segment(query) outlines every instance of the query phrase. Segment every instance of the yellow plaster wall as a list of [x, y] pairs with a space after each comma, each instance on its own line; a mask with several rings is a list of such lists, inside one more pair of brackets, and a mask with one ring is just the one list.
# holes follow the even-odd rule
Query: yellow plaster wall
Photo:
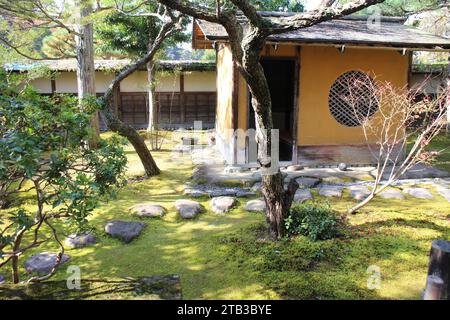
[[336, 48], [321, 46], [303, 46], [301, 54], [300, 90], [299, 105], [298, 140], [300, 146], [313, 145], [364, 144], [365, 140], [361, 127], [351, 128], [340, 124], [334, 119], [329, 110], [328, 101], [329, 91], [334, 81], [342, 74], [348, 71], [357, 70], [365, 72], [373, 76], [380, 82], [390, 81], [395, 87], [402, 88], [408, 84], [408, 55], [403, 56], [399, 52], [392, 50], [362, 49], [348, 49], [342, 54]]

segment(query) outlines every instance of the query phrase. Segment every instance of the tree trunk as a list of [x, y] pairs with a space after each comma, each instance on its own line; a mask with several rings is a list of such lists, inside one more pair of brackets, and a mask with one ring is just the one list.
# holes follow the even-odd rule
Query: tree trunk
[[146, 175], [149, 177], [155, 176], [160, 174], [160, 171], [149, 150], [146, 145], [144, 140], [134, 128], [124, 123], [118, 119], [114, 112], [112, 96], [110, 100], [105, 100], [106, 105], [102, 111], [106, 122], [109, 129], [128, 139], [133, 146], [141, 161], [143, 165]]
[[252, 106], [255, 112], [256, 141], [258, 145], [258, 161], [261, 167], [262, 175], [262, 190], [266, 203], [267, 208], [266, 213], [266, 219], [269, 225], [269, 235], [275, 240], [282, 238], [285, 234], [285, 228], [284, 221], [288, 214], [293, 201], [294, 195], [299, 185], [292, 179], [286, 191], [284, 188], [284, 178], [279, 168], [278, 160], [279, 154], [272, 144], [279, 141], [272, 141], [273, 137], [272, 132], [273, 128], [271, 95], [263, 67], [260, 63], [260, 53], [263, 49], [265, 44], [265, 36], [256, 30], [249, 30], [242, 42], [242, 48], [245, 48], [242, 59], [238, 64], [240, 70], [247, 82], [252, 96]]
[[147, 63], [148, 91], [148, 131], [150, 135], [150, 141], [152, 150], [158, 150], [158, 144], [157, 109], [156, 103], [155, 72], [155, 67], [153, 61]]
[[450, 90], [450, 57], [449, 55], [448, 62], [446, 76], [444, 80], [444, 89], [443, 87], [444, 92], [447, 91], [446, 101], [447, 113], [447, 133], [450, 133], [450, 93], [447, 92]]
[[432, 242], [432, 246], [430, 254], [429, 267], [427, 282], [427, 286], [424, 295], [424, 299], [431, 300], [450, 300], [450, 241], [437, 240]]
[[[14, 284], [18, 284], [20, 280], [19, 277], [19, 272], [18, 267], [19, 261], [19, 257], [20, 256], [17, 255], [13, 256], [11, 261], [12, 271], [12, 279]], [[13, 251], [14, 252], [15, 252], [19, 251], [23, 236], [23, 231], [20, 231], [17, 236], [14, 242]]]
[[[95, 77], [94, 52], [93, 35], [93, 23], [84, 21], [93, 13], [92, 0], [80, 0], [80, 20], [78, 30], [79, 35], [76, 36], [77, 58], [77, 77], [78, 97], [81, 105], [82, 100], [90, 96], [96, 96]], [[89, 141], [90, 147], [95, 148], [98, 146], [99, 134], [99, 117], [98, 112], [95, 112], [92, 117], [91, 124], [93, 133]]]

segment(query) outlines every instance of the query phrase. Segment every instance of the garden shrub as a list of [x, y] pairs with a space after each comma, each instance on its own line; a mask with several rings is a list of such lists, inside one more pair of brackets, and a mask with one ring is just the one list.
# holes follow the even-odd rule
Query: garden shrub
[[[14, 283], [19, 283], [19, 265], [18, 260], [26, 251], [52, 241], [59, 246], [58, 261], [64, 252], [62, 237], [70, 233], [80, 233], [89, 228], [88, 219], [100, 202], [110, 199], [126, 182], [125, 172], [127, 161], [122, 145], [125, 141], [115, 136], [109, 139], [100, 139], [97, 148], [90, 148], [88, 142], [93, 133], [90, 125], [92, 114], [99, 109], [95, 97], [84, 99], [81, 109], [76, 98], [65, 95], [44, 96], [39, 94], [30, 86], [15, 86], [7, 74], [0, 72], [0, 199], [19, 199], [21, 194], [26, 194], [34, 199], [31, 205], [20, 202], [5, 214], [0, 214], [0, 268], [11, 265]], [[32, 279], [37, 282], [47, 276]], [[53, 275], [53, 270], [48, 276]]]
[[285, 226], [289, 235], [302, 235], [308, 237], [313, 241], [330, 239], [338, 235], [338, 227], [337, 218], [329, 203], [317, 203], [296, 204], [291, 207], [289, 215], [285, 220]]

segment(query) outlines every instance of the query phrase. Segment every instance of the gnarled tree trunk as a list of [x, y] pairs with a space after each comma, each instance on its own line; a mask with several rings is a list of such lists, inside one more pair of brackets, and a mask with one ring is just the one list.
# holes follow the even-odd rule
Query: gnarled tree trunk
[[286, 191], [284, 188], [284, 178], [279, 169], [277, 155], [272, 155], [273, 134], [272, 105], [270, 92], [267, 80], [265, 76], [264, 70], [260, 62], [260, 54], [264, 48], [266, 35], [257, 29], [250, 29], [242, 39], [241, 47], [245, 48], [241, 57], [235, 47], [233, 51], [234, 57], [238, 59], [238, 66], [248, 85], [252, 96], [252, 106], [255, 112], [256, 141], [258, 145], [258, 163], [260, 164], [262, 173], [262, 190], [266, 203], [267, 208], [266, 213], [266, 219], [269, 225], [269, 235], [275, 240], [279, 239], [285, 235], [285, 230], [284, 221], [288, 214], [296, 191], [299, 185], [292, 179]]
[[[78, 29], [79, 35], [76, 36], [77, 58], [77, 79], [78, 95], [80, 102], [87, 97], [96, 95], [95, 78], [94, 52], [93, 33], [93, 23], [91, 22], [85, 21], [93, 12], [92, 0], [80, 0], [80, 13]], [[92, 118], [91, 123], [93, 134], [89, 141], [89, 147], [96, 148], [98, 144], [99, 134], [99, 116], [97, 111]]]
[[143, 165], [146, 175], [150, 177], [160, 174], [160, 171], [144, 140], [134, 128], [124, 123], [117, 118], [113, 111], [113, 105], [112, 100], [105, 100], [106, 106], [102, 111], [106, 122], [109, 129], [115, 132], [128, 139], [133, 146], [141, 161]]

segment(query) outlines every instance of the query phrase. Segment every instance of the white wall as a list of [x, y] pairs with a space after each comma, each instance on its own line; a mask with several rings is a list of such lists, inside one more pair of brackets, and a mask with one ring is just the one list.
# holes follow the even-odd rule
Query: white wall
[[190, 72], [185, 74], [185, 91], [190, 92], [215, 92], [217, 87], [216, 84], [216, 72], [200, 72]]
[[46, 94], [51, 94], [52, 92], [51, 85], [51, 81], [50, 79], [41, 78], [34, 80], [30, 81], [30, 83], [39, 93]]
[[[216, 92], [216, 72], [212, 71], [204, 72], [199, 72], [188, 72], [184, 74], [185, 82], [185, 91], [190, 92]], [[121, 83], [121, 92], [146, 92], [148, 87], [146, 71], [137, 71]], [[76, 72], [60, 72], [56, 79], [56, 93], [77, 93], [77, 85]], [[178, 75], [163, 73], [157, 77], [157, 81], [156, 92], [180, 92], [180, 76]], [[96, 89], [97, 93], [104, 93], [114, 78], [114, 74], [109, 72], [96, 72]], [[40, 93], [51, 94], [51, 79], [40, 78], [32, 81], [31, 83]]]

